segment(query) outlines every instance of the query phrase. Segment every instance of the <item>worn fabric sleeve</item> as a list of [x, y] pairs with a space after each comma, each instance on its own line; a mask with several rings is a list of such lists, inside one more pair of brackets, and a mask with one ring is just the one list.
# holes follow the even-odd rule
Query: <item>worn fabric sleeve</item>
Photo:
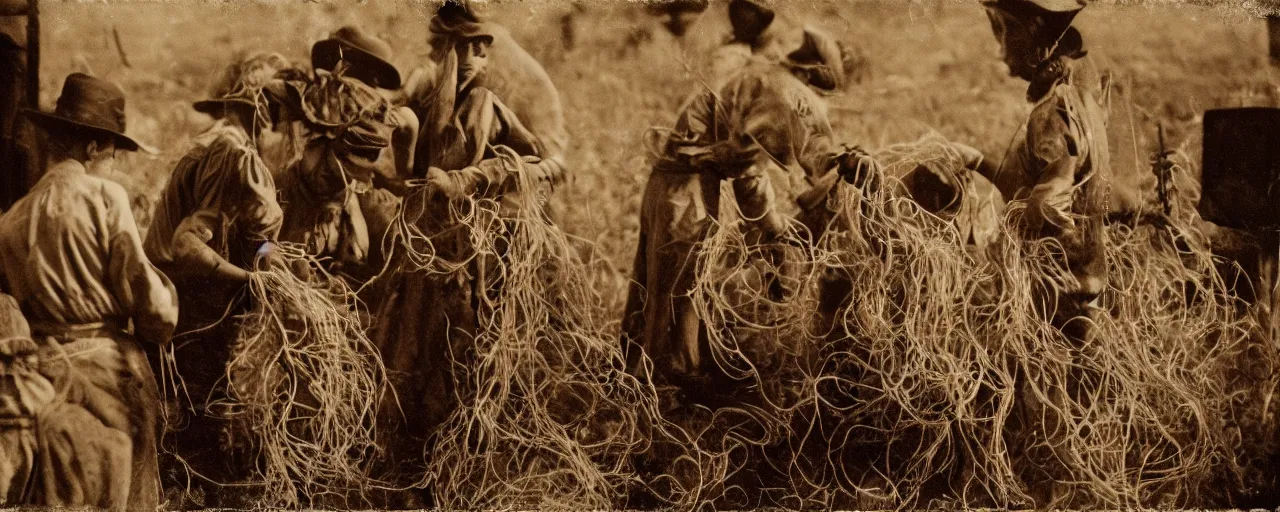
[[168, 341], [176, 325], [178, 316], [176, 294], [172, 283], [152, 265], [145, 255], [126, 193], [119, 185], [110, 184], [104, 189], [107, 212], [110, 245], [107, 272], [108, 285], [123, 309], [133, 319], [137, 333], [141, 339], [154, 343], [164, 343]]
[[243, 231], [242, 235], [252, 240], [264, 242], [276, 240], [282, 224], [283, 212], [278, 203], [275, 185], [272, 177], [264, 162], [255, 154], [246, 150], [241, 156], [239, 164], [243, 172], [239, 174], [242, 178], [242, 190], [245, 192], [241, 219]]
[[237, 267], [221, 256], [221, 252], [225, 252], [225, 243], [213, 241], [222, 235], [225, 229], [225, 221], [220, 213], [211, 209], [198, 211], [183, 219], [173, 235], [171, 252], [174, 256], [175, 271], [183, 274], [205, 279], [215, 278], [227, 281], [242, 281], [246, 279], [245, 271]]
[[1078, 155], [1076, 142], [1071, 135], [1064, 109], [1043, 105], [1034, 111], [1028, 123], [1027, 136], [1027, 150], [1031, 157], [1035, 181], [1027, 195], [1028, 213], [1024, 223], [1035, 232], [1050, 234], [1074, 228], [1075, 223], [1070, 214], [1073, 198], [1075, 165], [1073, 159]]
[[841, 149], [836, 142], [832, 130], [824, 115], [820, 118], [813, 121], [807, 128], [804, 139], [797, 153], [797, 161], [811, 180], [815, 180], [827, 174], [836, 165], [835, 158]]
[[1028, 150], [1036, 167], [1041, 170], [1050, 164], [1065, 157], [1078, 155], [1077, 143], [1071, 133], [1066, 115], [1065, 108], [1059, 101], [1053, 104], [1042, 105], [1034, 110], [1028, 121], [1026, 142]]
[[219, 210], [229, 218], [236, 219], [240, 236], [247, 240], [260, 241], [271, 241], [277, 238], [283, 219], [282, 210], [278, 203], [274, 181], [270, 172], [251, 147], [223, 138], [212, 148], [202, 171], [200, 190], [222, 190], [221, 194], [206, 194], [201, 207]]
[[[806, 147], [807, 142], [802, 120], [810, 105], [796, 104], [797, 98], [785, 98], [792, 101], [778, 101], [779, 97], [762, 84], [749, 83], [735, 98], [742, 104], [735, 117], [740, 118], [739, 138], [748, 137], [753, 143], [758, 144], [764, 153], [755, 163], [740, 175], [734, 177], [732, 184], [739, 209], [747, 220], [754, 222], [768, 238], [779, 235], [786, 229], [786, 221], [777, 211], [776, 192], [770, 178], [770, 169], [779, 166], [791, 166], [798, 162], [799, 157], [817, 158], [821, 153], [816, 143], [808, 155], [802, 155], [801, 150]], [[781, 175], [787, 174], [787, 169], [782, 169]]]

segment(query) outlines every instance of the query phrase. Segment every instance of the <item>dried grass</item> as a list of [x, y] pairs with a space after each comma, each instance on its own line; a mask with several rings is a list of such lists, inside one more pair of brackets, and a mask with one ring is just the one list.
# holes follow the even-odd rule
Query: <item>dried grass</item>
[[545, 220], [537, 204], [538, 185], [519, 172], [520, 159], [502, 151], [510, 170], [520, 176], [517, 188], [505, 197], [528, 206], [520, 209], [503, 208], [503, 199], [463, 199], [450, 202], [449, 223], [460, 229], [470, 248], [451, 263], [435, 256], [436, 249], [417, 227], [419, 218], [403, 212], [395, 225], [398, 247], [406, 252], [406, 269], [432, 274], [442, 279], [469, 278], [466, 263], [475, 260], [492, 270], [480, 308], [476, 338], [468, 343], [467, 355], [450, 352], [452, 374], [460, 404], [426, 448], [431, 469], [418, 484], [431, 490], [439, 506], [452, 509], [531, 507], [560, 509], [607, 508], [617, 506], [637, 480], [631, 457], [646, 447], [662, 421], [654, 390], [626, 373], [624, 356], [613, 332], [597, 280], [613, 272], [597, 259], [584, 262], [576, 247], [581, 245]]
[[[835, 201], [831, 226], [812, 249], [787, 249], [793, 269], [780, 269], [749, 255], [762, 248], [749, 246], [737, 221], [720, 225], [702, 245], [694, 298], [709, 326], [711, 354], [726, 374], [740, 381], [735, 396], [742, 405], [725, 407], [693, 423], [712, 426], [731, 417], [739, 424], [700, 442], [702, 450], [737, 452], [739, 475], [727, 475], [710, 500], [731, 506], [757, 506], [762, 495], [733, 482], [764, 478], [780, 490], [764, 497], [783, 506], [967, 504], [1002, 506], [1046, 505], [1051, 492], [1071, 506], [1184, 506], [1221, 500], [1213, 484], [1242, 476], [1236, 454], [1240, 426], [1232, 414], [1258, 392], [1253, 380], [1235, 377], [1238, 367], [1257, 363], [1259, 324], [1227, 290], [1189, 208], [1163, 226], [1108, 226], [1110, 285], [1101, 299], [1097, 341], [1079, 348], [1048, 323], [1053, 299], [1071, 278], [1057, 256], [1062, 250], [1054, 240], [1022, 241], [1007, 230], [985, 256], [964, 249], [955, 230], [908, 200], [884, 195], [865, 197], [850, 187]], [[891, 166], [911, 166], [925, 158], [948, 159], [944, 143], [928, 137], [914, 144], [891, 146], [877, 156]], [[851, 284], [848, 301], [828, 325], [813, 318], [825, 281]], [[792, 275], [800, 291], [782, 302], [767, 300], [758, 276], [771, 272]], [[725, 440], [753, 432], [754, 439]]]
[[222, 409], [233, 426], [233, 437], [245, 441], [256, 462], [253, 481], [264, 485], [262, 505], [293, 507], [323, 503], [326, 499], [360, 494], [368, 489], [367, 467], [374, 454], [374, 410], [387, 389], [385, 371], [373, 344], [368, 340], [357, 313], [360, 304], [343, 280], [323, 273], [312, 257], [299, 247], [281, 247], [282, 261], [292, 264], [302, 262], [321, 272], [316, 279], [304, 280], [291, 273], [289, 264], [254, 273], [248, 288], [254, 307], [240, 319], [240, 326], [226, 374], [227, 402]]

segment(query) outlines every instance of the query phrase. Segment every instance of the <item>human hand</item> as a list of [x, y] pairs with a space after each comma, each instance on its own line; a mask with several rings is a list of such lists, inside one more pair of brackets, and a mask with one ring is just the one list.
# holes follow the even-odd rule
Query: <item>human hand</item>
[[265, 271], [274, 268], [282, 267], [286, 265], [278, 246], [270, 241], [265, 241], [259, 247], [255, 254], [254, 263], [255, 271]]
[[434, 192], [439, 193], [451, 200], [458, 199], [463, 196], [463, 191], [454, 182], [445, 170], [433, 166], [428, 169], [426, 177], [426, 183], [430, 190]]
[[867, 152], [859, 147], [854, 146], [846, 149], [837, 159], [838, 171], [846, 182], [869, 193], [879, 190], [882, 169], [879, 163]]

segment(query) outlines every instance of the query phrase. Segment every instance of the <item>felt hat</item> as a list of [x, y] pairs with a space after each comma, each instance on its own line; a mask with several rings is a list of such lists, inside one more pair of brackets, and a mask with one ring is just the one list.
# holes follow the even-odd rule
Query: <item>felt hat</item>
[[1086, 5], [1085, 0], [984, 0], [982, 3], [987, 9], [1004, 17], [1038, 29], [1037, 36], [1050, 42], [1056, 42], [1067, 30], [1075, 18]]
[[816, 87], [828, 90], [835, 90], [843, 87], [847, 70], [843, 52], [840, 42], [825, 32], [815, 27], [808, 26], [803, 29], [803, 41], [800, 47], [786, 56], [786, 65], [793, 67], [807, 68], [816, 72], [811, 76], [810, 83]]
[[728, 16], [733, 32], [734, 41], [750, 43], [755, 41], [772, 23], [775, 17], [775, 12], [763, 4], [755, 0], [732, 0], [728, 6]]
[[117, 148], [132, 151], [141, 150], [154, 155], [157, 151], [124, 134], [126, 128], [125, 109], [125, 95], [121, 88], [114, 83], [82, 73], [73, 73], [65, 79], [63, 88], [54, 111], [49, 113], [25, 108], [24, 113], [37, 125], [47, 130], [75, 129], [111, 135], [115, 138]]
[[340, 61], [344, 61], [354, 68], [365, 70], [375, 86], [387, 89], [398, 89], [401, 85], [400, 73], [390, 61], [392, 57], [392, 50], [388, 43], [363, 31], [359, 26], [344, 26], [335, 31], [329, 38], [313, 44], [311, 55], [312, 67], [332, 71]]

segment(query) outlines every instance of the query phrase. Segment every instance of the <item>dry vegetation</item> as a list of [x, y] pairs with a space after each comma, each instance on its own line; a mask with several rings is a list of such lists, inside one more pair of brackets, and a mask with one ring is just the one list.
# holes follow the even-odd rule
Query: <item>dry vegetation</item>
[[[637, 236], [639, 201], [647, 173], [644, 131], [673, 123], [679, 102], [699, 84], [706, 56], [728, 29], [716, 8], [678, 41], [632, 3], [600, 2], [578, 16], [574, 50], [562, 48], [559, 25], [566, 1], [499, 2], [491, 10], [546, 67], [561, 91], [573, 140], [568, 158], [575, 172], [565, 233], [525, 224], [505, 235], [541, 248], [508, 261], [508, 283], [521, 283], [502, 301], [465, 374], [479, 391], [453, 419], [433, 451], [443, 470], [424, 476], [442, 503], [461, 506], [759, 505], [869, 507], [958, 503], [999, 506], [1027, 505], [1044, 479], [1028, 462], [1053, 456], [1046, 444], [1060, 440], [1080, 458], [1064, 477], [1077, 482], [1077, 503], [1112, 506], [1274, 506], [1275, 405], [1270, 401], [1278, 351], [1260, 340], [1255, 323], [1230, 296], [1191, 213], [1192, 193], [1170, 227], [1110, 228], [1112, 287], [1104, 297], [1110, 315], [1100, 325], [1107, 346], [1077, 352], [1035, 316], [1035, 287], [1055, 287], [1051, 244], [1020, 245], [1005, 235], [986, 256], [960, 250], [954, 233], [907, 202], [844, 194], [831, 231], [812, 251], [792, 251], [810, 269], [805, 287], [783, 304], [768, 303], [747, 287], [727, 292], [748, 269], [741, 240], [732, 224], [716, 231], [699, 271], [705, 319], [736, 334], [714, 339], [715, 360], [741, 380], [732, 395], [743, 404], [714, 410], [685, 404], [669, 390], [652, 389], [622, 374], [615, 335]], [[45, 3], [43, 104], [51, 105], [67, 72], [86, 69], [121, 83], [129, 94], [130, 132], [164, 150], [158, 157], [128, 156], [118, 178], [135, 194], [140, 223], [190, 139], [210, 121], [189, 108], [236, 50], [267, 50], [304, 60], [312, 43], [340, 24], [357, 22], [389, 39], [403, 71], [424, 61], [428, 3], [50, 3]], [[1005, 73], [983, 12], [972, 2], [880, 1], [787, 3], [788, 15], [824, 26], [863, 48], [870, 58], [866, 81], [830, 98], [833, 124], [844, 139], [870, 147], [894, 165], [945, 156], [926, 134], [967, 142], [992, 155], [1003, 154], [1027, 114], [1022, 85]], [[1267, 65], [1264, 23], [1237, 10], [1161, 4], [1157, 6], [1094, 5], [1078, 19], [1093, 52], [1113, 74], [1111, 142], [1115, 167], [1144, 173], [1158, 123], [1164, 125], [1189, 187], [1198, 168], [1200, 116], [1205, 108], [1280, 105], [1274, 70]], [[829, 330], [812, 322], [822, 279], [852, 280], [854, 297]], [[1090, 392], [1049, 398], [1071, 376], [1086, 378]], [[118, 29], [133, 68], [123, 68], [110, 32]], [[548, 275], [537, 265], [544, 254], [561, 263]], [[1035, 426], [1060, 429], [1047, 437], [1024, 434]], [[1036, 415], [1042, 425], [1019, 423]]]

